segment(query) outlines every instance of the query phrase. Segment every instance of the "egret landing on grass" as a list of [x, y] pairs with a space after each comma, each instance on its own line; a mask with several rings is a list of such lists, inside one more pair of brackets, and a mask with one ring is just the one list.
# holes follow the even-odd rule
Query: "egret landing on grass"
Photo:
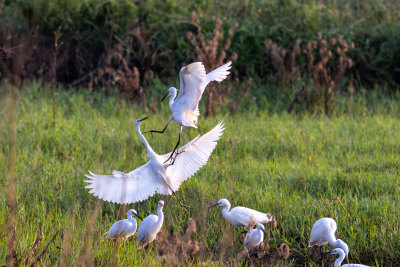
[[369, 267], [369, 266], [361, 264], [349, 264], [341, 265], [341, 264], [344, 259], [346, 255], [344, 251], [340, 248], [337, 248], [333, 250], [325, 253], [323, 254], [338, 254], [339, 256], [339, 257], [336, 261], [335, 260], [334, 267], [340, 267], [338, 266], [345, 267]]
[[[183, 126], [197, 128], [196, 124], [199, 114], [198, 104], [207, 85], [212, 81], [216, 81], [221, 82], [229, 75], [229, 71], [232, 65], [231, 61], [224, 65], [223, 65], [207, 74], [206, 73], [204, 65], [200, 62], [192, 63], [182, 68], [181, 69], [179, 74], [180, 80], [180, 91], [178, 96], [175, 100], [177, 93], [177, 89], [173, 87], [169, 88], [168, 92], [162, 100], [169, 96], [173, 96], [169, 100], [169, 105], [170, 109], [173, 113], [163, 130], [159, 131], [155, 130], [151, 130], [144, 133], [164, 133], [169, 124], [174, 120], [179, 124], [179, 131], [178, 142], [170, 155], [164, 163], [172, 158], [180, 142], [180, 138]], [[176, 156], [171, 163], [174, 164]]]
[[246, 251], [246, 252], [250, 252], [253, 249], [257, 247], [263, 242], [264, 238], [264, 234], [267, 235], [263, 224], [258, 224], [256, 228], [251, 230], [251, 231], [246, 234], [244, 243], [244, 247]]
[[97, 175], [89, 171], [90, 175], [86, 175], [90, 180], [84, 181], [90, 184], [85, 187], [92, 190], [88, 192], [106, 201], [122, 204], [127, 204], [145, 200], [156, 193], [167, 195], [174, 194], [179, 188], [182, 182], [186, 180], [196, 173], [201, 167], [205, 165], [209, 157], [216, 146], [217, 142], [224, 130], [222, 121], [210, 131], [202, 136], [198, 136], [184, 146], [178, 149], [179, 154], [174, 165], [164, 163], [168, 158], [170, 154], [160, 155], [156, 154], [145, 139], [140, 130], [140, 125], [146, 118], [135, 121], [136, 130], [145, 146], [149, 160], [146, 164], [126, 174], [119, 171], [113, 171], [113, 175]]
[[162, 210], [164, 205], [164, 201], [160, 200], [158, 204], [157, 216], [152, 214], [146, 217], [142, 222], [138, 230], [137, 237], [137, 242], [141, 248], [142, 247], [143, 247], [155, 240], [156, 237], [162, 226], [164, 218], [163, 212]]
[[264, 213], [244, 207], [235, 207], [230, 210], [231, 204], [227, 199], [220, 199], [216, 204], [209, 207], [209, 209], [215, 207], [219, 206], [223, 206], [222, 213], [223, 218], [235, 226], [240, 226], [249, 227], [251, 223], [259, 224], [263, 224], [273, 222], [273, 216], [269, 213]]
[[115, 222], [112, 226], [109, 231], [107, 231], [104, 235], [106, 239], [112, 239], [121, 238], [126, 239], [131, 236], [135, 234], [137, 227], [137, 223], [135, 219], [131, 216], [135, 216], [142, 220], [142, 219], [137, 213], [134, 209], [130, 209], [127, 214], [127, 219], [122, 220]]
[[331, 218], [322, 218], [317, 220], [313, 226], [312, 229], [308, 248], [316, 245], [320, 246], [320, 251], [322, 256], [322, 246], [328, 243], [334, 247], [340, 247], [344, 251], [347, 259], [349, 251], [348, 245], [340, 239], [336, 239], [335, 234], [336, 228], [337, 230], [337, 225], [335, 221]]

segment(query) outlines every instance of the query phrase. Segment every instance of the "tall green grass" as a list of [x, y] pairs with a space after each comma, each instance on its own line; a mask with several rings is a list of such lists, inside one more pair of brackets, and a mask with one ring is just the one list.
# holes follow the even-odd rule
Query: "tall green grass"
[[[237, 264], [236, 256], [242, 249], [244, 235], [224, 221], [218, 209], [208, 211], [206, 207], [223, 197], [229, 199], [233, 206], [240, 205], [275, 214], [279, 225], [270, 231], [269, 251], [273, 252], [285, 241], [292, 250], [286, 265], [314, 265], [311, 258], [316, 249], [306, 249], [311, 228], [316, 219], [326, 216], [334, 218], [338, 224], [337, 236], [349, 244], [351, 262], [383, 266], [395, 265], [399, 262], [400, 238], [399, 210], [400, 198], [399, 168], [400, 162], [400, 129], [398, 105], [389, 99], [382, 99], [367, 93], [354, 99], [330, 117], [322, 117], [305, 114], [301, 116], [258, 109], [231, 114], [222, 110], [213, 118], [200, 117], [198, 130], [185, 128], [183, 132], [183, 144], [199, 134], [205, 133], [223, 119], [226, 129], [208, 163], [193, 177], [183, 184], [177, 194], [190, 208], [185, 212], [174, 197], [157, 195], [146, 201], [125, 206], [103, 202], [89, 194], [83, 181], [87, 170], [99, 173], [109, 173], [113, 170], [129, 171], [147, 162], [146, 152], [134, 129], [134, 120], [149, 115], [150, 119], [142, 124], [142, 130], [160, 128], [169, 118], [168, 104], [162, 103], [155, 114], [138, 105], [119, 101], [117, 96], [58, 90], [56, 97], [56, 129], [52, 124], [51, 88], [37, 84], [21, 88], [19, 93], [16, 120], [16, 149], [17, 153], [15, 183], [16, 211], [16, 238], [15, 249], [19, 260], [26, 256], [39, 233], [43, 232], [43, 239], [37, 250], [37, 256], [59, 230], [59, 233], [40, 261], [45, 265], [65, 264], [124, 265], [161, 265], [155, 243], [145, 250], [138, 250], [134, 237], [120, 245], [104, 241], [102, 235], [115, 221], [124, 217], [128, 208], [135, 208], [142, 217], [156, 212], [157, 200], [165, 200], [165, 231], [183, 233], [190, 217], [199, 222], [196, 237], [202, 248], [192, 264], [222, 265], [228, 263]], [[9, 214], [7, 195], [9, 171], [10, 124], [6, 117], [10, 110], [5, 97], [1, 101], [0, 174], [0, 265], [6, 264], [8, 233], [7, 222]], [[177, 125], [172, 124], [164, 135], [146, 136], [156, 153], [166, 153], [174, 147], [178, 131]]]

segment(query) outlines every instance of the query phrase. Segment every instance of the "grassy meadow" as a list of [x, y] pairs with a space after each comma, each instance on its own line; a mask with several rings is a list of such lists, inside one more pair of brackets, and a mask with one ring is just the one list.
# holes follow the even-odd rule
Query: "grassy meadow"
[[[173, 242], [174, 238], [167, 237], [175, 233], [180, 237], [185, 233], [190, 217], [197, 221], [197, 231], [192, 235], [199, 248], [195, 256], [187, 259], [190, 264], [212, 266], [250, 264], [242, 255], [244, 235], [224, 221], [218, 208], [208, 211], [207, 207], [222, 198], [228, 198], [233, 206], [240, 205], [275, 214], [278, 226], [269, 230], [268, 243], [265, 256], [255, 261], [267, 263], [277, 254], [282, 243], [290, 245], [289, 258], [281, 257], [274, 263], [289, 266], [312, 266], [332, 264], [336, 256], [314, 262], [318, 249], [307, 249], [311, 227], [316, 220], [325, 216], [334, 218], [338, 224], [336, 235], [347, 243], [350, 249], [350, 262], [381, 266], [394, 266], [400, 264], [400, 183], [399, 179], [400, 153], [400, 126], [398, 100], [371, 100], [375, 92], [370, 92], [356, 99], [336, 100], [341, 106], [331, 117], [306, 114], [300, 115], [251, 108], [249, 102], [233, 115], [224, 109], [211, 118], [199, 117], [199, 130], [184, 128], [181, 143], [186, 143], [199, 133], [204, 134], [223, 119], [226, 129], [206, 166], [183, 184], [177, 194], [189, 207], [185, 211], [173, 196], [156, 195], [146, 201], [125, 206], [103, 202], [89, 194], [83, 181], [88, 170], [98, 173], [110, 174], [113, 169], [128, 172], [147, 162], [146, 151], [134, 128], [134, 121], [147, 115], [149, 119], [142, 124], [141, 130], [162, 129], [170, 115], [167, 103], [162, 103], [156, 113], [131, 102], [120, 102], [117, 96], [70, 90], [58, 90], [56, 96], [55, 128], [53, 129], [51, 89], [38, 83], [22, 87], [16, 97], [16, 162], [12, 161], [12, 123], [9, 118], [13, 113], [13, 104], [3, 88], [1, 94], [0, 153], [0, 265], [6, 265], [9, 232], [8, 219], [14, 212], [16, 229], [15, 252], [20, 264], [34, 262], [38, 256], [42, 265], [101, 265], [106, 266], [161, 265], [172, 261], [171, 257], [160, 257], [160, 242], [151, 244], [148, 248], [139, 250], [136, 244], [136, 235], [124, 243], [104, 242], [103, 235], [116, 220], [124, 218], [127, 210], [134, 207], [142, 217], [156, 212], [158, 199], [165, 200], [163, 234], [164, 242]], [[156, 153], [166, 153], [173, 149], [179, 128], [174, 122], [163, 135], [146, 136]], [[15, 191], [9, 191], [10, 174], [15, 172]], [[15, 197], [16, 207], [14, 211], [8, 207], [9, 194]]]

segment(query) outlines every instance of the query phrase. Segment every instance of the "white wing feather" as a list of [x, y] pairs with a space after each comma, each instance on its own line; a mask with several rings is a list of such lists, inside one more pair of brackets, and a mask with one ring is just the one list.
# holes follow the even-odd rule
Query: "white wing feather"
[[99, 175], [89, 172], [91, 174], [86, 176], [91, 179], [84, 181], [90, 184], [85, 187], [86, 188], [92, 189], [88, 192], [106, 201], [124, 204], [132, 203], [142, 201], [155, 194], [158, 190], [161, 183], [151, 168], [150, 164], [148, 161], [146, 164], [126, 174], [118, 171], [113, 171], [113, 175]]
[[[223, 122], [221, 122], [211, 130], [202, 136], [198, 136], [190, 142], [183, 147], [179, 148], [178, 153], [182, 153], [177, 156], [174, 165], [168, 167], [166, 170], [167, 177], [170, 177], [170, 185], [175, 192], [178, 189], [182, 182], [186, 180], [196, 173], [201, 167], [205, 165], [209, 157], [216, 146], [218, 140], [222, 134], [224, 130], [223, 126]], [[162, 156], [166, 161], [169, 157], [170, 153], [169, 153]]]
[[218, 68], [207, 74], [206, 73], [204, 66], [201, 62], [192, 63], [182, 68], [179, 74], [180, 80], [180, 91], [178, 96], [174, 102], [184, 106], [186, 110], [196, 111], [198, 108], [198, 104], [207, 85], [212, 81], [216, 81], [220, 82], [226, 78], [229, 74], [229, 70], [231, 67], [231, 61], [226, 64]]
[[268, 223], [273, 221], [273, 216], [269, 213], [264, 213], [251, 209], [244, 207], [237, 206], [239, 207], [234, 207], [230, 212], [235, 219], [235, 224], [237, 225], [241, 225], [247, 227], [248, 227], [251, 221], [251, 217], [255, 224], [263, 224]]

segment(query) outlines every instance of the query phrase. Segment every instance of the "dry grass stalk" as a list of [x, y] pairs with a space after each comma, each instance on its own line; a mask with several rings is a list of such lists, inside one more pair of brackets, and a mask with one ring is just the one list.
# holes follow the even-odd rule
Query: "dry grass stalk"
[[183, 263], [188, 264], [190, 260], [194, 258], [200, 249], [198, 242], [194, 239], [194, 235], [197, 231], [196, 221], [193, 219], [189, 220], [187, 229], [183, 236], [179, 236], [177, 233], [173, 233], [170, 237], [163, 229], [158, 235], [156, 241], [156, 245], [159, 255], [162, 260], [163, 264], [167, 266], [177, 266]]
[[51, 243], [52, 243], [56, 240], [55, 239], [59, 233], [59, 231], [57, 231], [54, 235], [53, 237], [48, 243], [42, 251], [36, 258], [34, 262], [30, 265], [31, 267], [35, 266], [35, 264], [42, 260], [43, 256], [46, 254]]
[[[289, 113], [292, 109], [294, 104], [298, 102], [306, 102], [310, 104], [314, 104], [319, 102], [323, 102], [325, 114], [329, 114], [329, 108], [330, 100], [334, 92], [338, 90], [341, 84], [346, 70], [352, 67], [352, 59], [346, 54], [354, 48], [354, 43], [348, 45], [341, 36], [327, 40], [319, 32], [317, 40], [307, 42], [302, 50], [301, 47], [301, 40], [297, 40], [290, 53], [287, 53], [285, 49], [280, 47], [270, 39], [265, 40], [265, 47], [271, 56], [272, 62], [278, 73], [280, 82], [290, 83], [285, 85], [294, 85], [296, 81], [300, 78], [304, 72], [308, 72], [309, 82], [314, 88], [311, 96], [304, 88], [294, 94], [294, 99], [288, 109]], [[308, 60], [303, 63], [296, 63], [296, 58], [301, 57], [301, 50]]]
[[[212, 18], [214, 22], [214, 28], [213, 37], [206, 42], [199, 19], [196, 13], [192, 11], [191, 17], [191, 21], [197, 30], [197, 35], [190, 31], [186, 35], [187, 39], [191, 42], [195, 49], [196, 54], [195, 58], [204, 64], [207, 72], [211, 71], [227, 62], [227, 53], [231, 45], [232, 38], [233, 38], [235, 29], [239, 26], [237, 22], [230, 28], [229, 33], [221, 50], [218, 49], [221, 39], [221, 30], [222, 22], [220, 19], [213, 16]], [[215, 101], [220, 105], [224, 103], [226, 95], [230, 93], [231, 87], [224, 88], [222, 86], [218, 91], [215, 83], [211, 83], [205, 92], [208, 98], [207, 102], [206, 115], [207, 116], [214, 112], [213, 106]], [[231, 58], [236, 61], [237, 55], [235, 52]]]
[[59, 49], [60, 45], [59, 40], [61, 37], [61, 28], [59, 27], [57, 31], [54, 34], [54, 48], [53, 55], [52, 74], [52, 113], [53, 125], [53, 129], [55, 129], [55, 112], [56, 114], [55, 105], [55, 95], [56, 87], [57, 75], [56, 71], [57, 63], [57, 58], [59, 53]]
[[43, 233], [41, 229], [38, 235], [35, 239], [34, 243], [32, 244], [31, 248], [27, 254], [24, 258], [23, 260], [24, 266], [27, 266], [29, 261], [33, 258], [36, 253], [36, 251], [39, 246], [43, 240]]

